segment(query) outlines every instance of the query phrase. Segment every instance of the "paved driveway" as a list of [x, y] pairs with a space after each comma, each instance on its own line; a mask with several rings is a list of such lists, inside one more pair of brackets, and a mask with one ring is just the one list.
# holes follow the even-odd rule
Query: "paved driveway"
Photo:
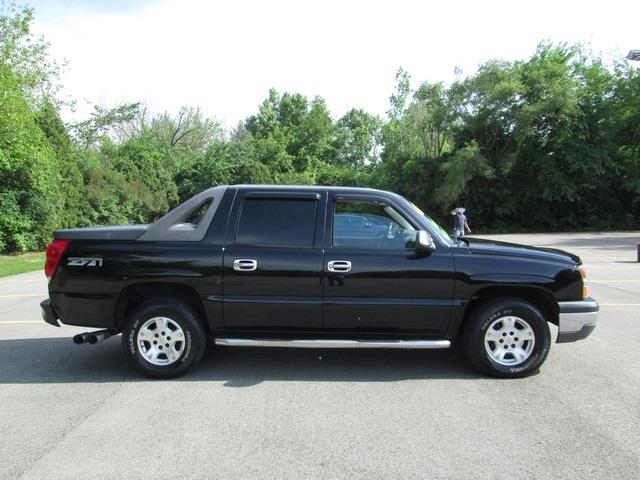
[[500, 380], [482, 377], [469, 368], [459, 351], [329, 351], [262, 349], [212, 349], [196, 372], [175, 381], [147, 381], [131, 371], [120, 354], [119, 337], [94, 346], [74, 346], [69, 337], [82, 329], [50, 327], [41, 321], [38, 304], [47, 288], [41, 271], [0, 280], [0, 478], [252, 478], [500, 478], [640, 478], [640, 264], [635, 261], [640, 234], [605, 233], [568, 235], [507, 235], [494, 238], [565, 248], [584, 257], [593, 294], [602, 304], [600, 324], [589, 339], [573, 344], [554, 345], [541, 373], [522, 380]]

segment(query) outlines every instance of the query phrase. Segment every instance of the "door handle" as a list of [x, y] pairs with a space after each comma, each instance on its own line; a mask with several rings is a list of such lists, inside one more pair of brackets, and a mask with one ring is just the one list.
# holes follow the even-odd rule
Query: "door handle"
[[257, 261], [253, 259], [235, 259], [233, 262], [233, 269], [237, 271], [255, 271], [257, 268]]
[[328, 262], [327, 267], [329, 272], [334, 272], [343, 273], [350, 272], [352, 266], [350, 261], [340, 260], [333, 260]]

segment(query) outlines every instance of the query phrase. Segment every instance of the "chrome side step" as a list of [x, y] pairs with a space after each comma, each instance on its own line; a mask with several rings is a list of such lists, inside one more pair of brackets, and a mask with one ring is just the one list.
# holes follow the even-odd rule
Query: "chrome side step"
[[330, 349], [339, 348], [357, 348], [402, 349], [445, 349], [451, 346], [450, 340], [353, 340], [331, 339], [294, 339], [290, 340], [282, 339], [255, 339], [233, 338], [215, 338], [215, 345], [249, 347], [269, 347], [302, 348]]

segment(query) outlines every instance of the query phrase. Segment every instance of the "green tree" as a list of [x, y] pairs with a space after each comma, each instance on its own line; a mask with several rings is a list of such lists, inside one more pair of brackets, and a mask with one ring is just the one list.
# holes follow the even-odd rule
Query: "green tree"
[[336, 122], [333, 150], [335, 153], [333, 158], [329, 159], [329, 163], [334, 163], [343, 167], [348, 167], [358, 171], [374, 166], [380, 161], [380, 141], [382, 122], [380, 118], [372, 115], [361, 109], [351, 109]]
[[396, 92], [391, 98], [392, 108], [389, 113], [390, 117], [383, 129], [382, 137], [384, 148], [382, 157], [385, 174], [389, 187], [404, 194], [420, 204], [434, 208], [437, 198], [434, 194], [440, 183], [442, 166], [452, 151], [454, 130], [455, 114], [449, 91], [441, 84], [423, 83], [416, 92], [411, 92], [407, 72], [399, 71], [397, 78]]
[[52, 229], [59, 224], [59, 217], [63, 201], [60, 189], [61, 179], [54, 151], [36, 122], [22, 86], [22, 78], [14, 73], [8, 64], [0, 64], [0, 137], [0, 250], [28, 250], [37, 248], [46, 242]]
[[450, 93], [456, 114], [455, 150], [477, 146], [477, 155], [465, 155], [456, 158], [484, 159], [488, 168], [473, 168], [465, 171], [475, 173], [466, 178], [457, 200], [467, 204], [474, 216], [476, 224], [487, 226], [491, 228], [500, 228], [504, 225], [506, 217], [514, 213], [511, 191], [510, 174], [516, 159], [518, 133], [521, 131], [521, 110], [524, 102], [523, 87], [517, 74], [516, 66], [512, 62], [490, 61], [481, 66], [475, 75], [453, 84], [450, 89]]
[[124, 175], [128, 182], [139, 185], [145, 189], [141, 194], [149, 200], [144, 202], [141, 219], [149, 221], [162, 215], [178, 203], [178, 191], [174, 179], [174, 173], [166, 155], [153, 144], [144, 138], [132, 138], [120, 144], [105, 143], [101, 149], [101, 153], [110, 159], [109, 166], [114, 170]]
[[626, 64], [617, 66], [609, 99], [613, 113], [605, 112], [612, 125], [612, 132], [610, 137], [612, 154], [612, 161], [615, 167], [610, 169], [614, 177], [609, 183], [612, 189], [601, 193], [605, 196], [610, 192], [619, 192], [623, 194], [615, 211], [624, 222], [620, 228], [638, 228], [638, 217], [636, 212], [640, 209], [640, 69]]
[[77, 153], [73, 146], [71, 139], [55, 105], [50, 101], [45, 101], [42, 106], [36, 113], [36, 121], [56, 155], [60, 176], [60, 190], [62, 201], [58, 223], [59, 227], [68, 228], [77, 225], [81, 218], [80, 206], [85, 194], [83, 179], [77, 161]]
[[81, 218], [77, 226], [106, 225], [111, 225], [149, 222], [154, 214], [159, 214], [158, 205], [163, 199], [158, 199], [157, 194], [151, 191], [140, 179], [128, 178], [126, 174], [114, 169], [111, 165], [112, 159], [106, 154], [98, 150], [84, 150], [80, 152], [79, 165], [83, 178], [86, 194], [81, 206]]
[[59, 88], [59, 75], [62, 67], [48, 54], [49, 44], [42, 39], [34, 37], [30, 30], [33, 19], [33, 9], [26, 7], [19, 7], [12, 1], [0, 3], [0, 63], [8, 68], [16, 78], [16, 82], [30, 107], [34, 106], [42, 100], [55, 101], [55, 96]]
[[[276, 90], [271, 89], [268, 97], [262, 104], [257, 114], [248, 118], [246, 122], [246, 129], [252, 136], [255, 146], [256, 160], [268, 166], [276, 176], [296, 172], [302, 174], [309, 174], [308, 178], [312, 179], [322, 163], [330, 161], [334, 158], [333, 144], [334, 140], [334, 125], [323, 98], [316, 97], [310, 103], [304, 95], [285, 93], [281, 96]], [[307, 177], [298, 175], [294, 178], [307, 180]]]
[[132, 135], [132, 131], [131, 123], [139, 116], [141, 105], [139, 102], [122, 104], [112, 107], [94, 106], [94, 110], [86, 120], [76, 123], [72, 127], [76, 139], [80, 147], [85, 149], [99, 147], [104, 141], [125, 140]]
[[42, 107], [41, 113], [51, 112], [52, 94], [55, 90], [57, 65], [48, 58], [48, 46], [43, 40], [34, 38], [30, 31], [33, 13], [29, 8], [19, 9], [12, 3], [3, 3], [0, 12], [0, 250], [25, 250], [39, 248], [49, 239], [51, 230], [63, 221], [64, 190], [60, 188], [62, 184], [59, 165], [55, 151], [37, 120], [37, 108]]

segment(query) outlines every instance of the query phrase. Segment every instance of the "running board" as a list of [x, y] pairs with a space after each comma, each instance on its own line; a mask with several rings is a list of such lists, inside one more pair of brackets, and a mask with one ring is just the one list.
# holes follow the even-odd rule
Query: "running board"
[[451, 346], [450, 340], [354, 340], [332, 339], [294, 339], [290, 340], [276, 339], [255, 339], [233, 338], [215, 338], [215, 345], [242, 347], [269, 347], [302, 348], [331, 349], [344, 348], [413, 349], [445, 349]]

